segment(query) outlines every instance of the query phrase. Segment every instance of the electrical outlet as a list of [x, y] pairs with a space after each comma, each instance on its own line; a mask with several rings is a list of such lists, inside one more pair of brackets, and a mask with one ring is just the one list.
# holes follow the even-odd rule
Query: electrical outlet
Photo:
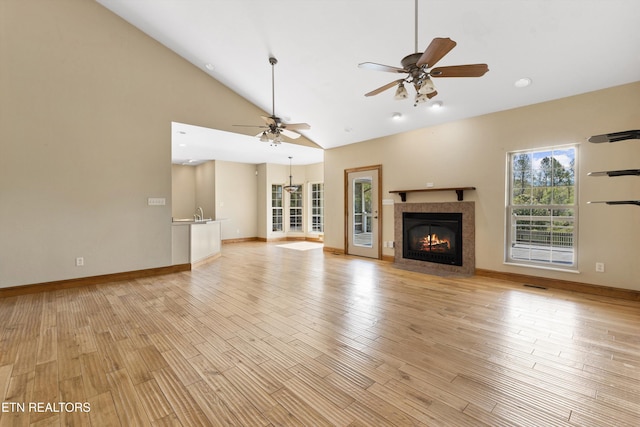
[[82, 257], [77, 257], [75, 261], [75, 265], [78, 267], [84, 266], [84, 258]]
[[605, 272], [605, 264], [601, 262], [596, 262], [595, 268], [596, 272], [601, 272], [601, 273]]

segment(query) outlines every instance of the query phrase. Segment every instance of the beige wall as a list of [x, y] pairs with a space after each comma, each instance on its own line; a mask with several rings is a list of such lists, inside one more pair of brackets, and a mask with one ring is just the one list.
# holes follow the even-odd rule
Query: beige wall
[[181, 165], [172, 165], [172, 218], [192, 218], [195, 212], [196, 200], [196, 185], [195, 174], [196, 168], [191, 166]]
[[258, 192], [257, 207], [256, 211], [257, 217], [257, 237], [266, 239], [270, 224], [268, 217], [269, 213], [271, 193], [270, 185], [267, 184], [267, 163], [261, 164], [255, 166], [258, 173], [257, 178]]
[[[0, 5], [0, 223], [0, 288], [171, 265], [172, 174], [170, 144], [172, 121], [237, 132], [231, 125], [265, 113], [95, 2], [72, 0], [1, 0]], [[324, 170], [327, 202], [325, 240], [328, 247], [343, 246], [343, 169], [379, 163], [383, 165], [383, 193], [400, 188], [422, 187], [428, 181], [442, 186], [471, 185], [479, 188], [465, 197], [476, 201], [477, 267], [538, 275], [640, 290], [638, 254], [640, 208], [585, 205], [589, 199], [640, 198], [638, 178], [586, 178], [586, 171], [614, 168], [638, 168], [639, 141], [598, 145], [584, 143], [591, 134], [638, 128], [640, 105], [640, 83], [626, 86], [430, 128], [378, 140], [326, 152]], [[580, 219], [579, 252], [580, 275], [505, 266], [502, 262], [504, 226], [504, 168], [506, 151], [568, 143], [580, 143]], [[221, 183], [228, 171], [241, 177], [229, 187], [216, 187], [215, 197], [226, 203], [238, 194], [237, 185], [268, 185], [255, 175], [256, 166], [239, 171], [230, 166], [221, 169]], [[248, 216], [234, 218], [222, 238], [253, 237], [268, 230]], [[265, 212], [265, 198], [256, 191], [252, 198], [230, 211], [216, 212], [218, 218], [241, 211]], [[383, 239], [392, 241], [392, 207], [384, 207]], [[441, 200], [454, 194], [410, 196], [410, 201]], [[147, 197], [166, 197], [166, 206], [147, 206]], [[596, 261], [606, 262], [607, 273], [595, 274], [592, 267]], [[85, 257], [85, 267], [74, 267], [74, 259]], [[277, 173], [281, 182], [288, 180], [286, 169]], [[297, 181], [301, 172], [295, 167], [293, 173]]]
[[[171, 121], [233, 131], [231, 125], [264, 113], [192, 65], [93, 1], [61, 0], [1, 0], [0, 5], [0, 204], [0, 288], [171, 265]], [[147, 206], [147, 197], [165, 197], [166, 206]], [[85, 267], [74, 267], [75, 257], [85, 258]]]
[[216, 195], [216, 219], [225, 219], [222, 223], [222, 240], [252, 238], [257, 236], [258, 187], [257, 165], [222, 161], [216, 161], [215, 191]]
[[217, 161], [208, 161], [195, 166], [195, 191], [196, 195], [194, 212], [198, 207], [202, 208], [203, 218], [216, 218], [215, 188], [216, 174]]
[[198, 207], [202, 207], [204, 218], [215, 218], [215, 161], [208, 161], [197, 165], [179, 165], [173, 164], [171, 168], [172, 172], [172, 218], [193, 218]]
[[[476, 268], [541, 276], [630, 289], [640, 290], [640, 247], [640, 209], [635, 206], [588, 205], [588, 200], [623, 200], [640, 198], [640, 180], [636, 177], [604, 178], [586, 177], [589, 171], [640, 168], [640, 141], [634, 140], [609, 144], [593, 144], [585, 141], [591, 135], [639, 128], [640, 123], [640, 82], [619, 87], [442, 125], [325, 151], [325, 190], [327, 200], [325, 246], [343, 249], [344, 236], [343, 169], [382, 163], [383, 173], [382, 197], [400, 202], [398, 195], [389, 194], [390, 190], [425, 188], [428, 181], [439, 187], [475, 186], [478, 190], [465, 192], [465, 200], [476, 201]], [[578, 274], [504, 265], [505, 205], [505, 174], [506, 156], [509, 151], [562, 144], [578, 144], [579, 209]], [[408, 202], [456, 201], [455, 192], [408, 194]], [[383, 206], [383, 240], [393, 240], [393, 206]], [[605, 262], [606, 273], [595, 273], [595, 262]], [[394, 248], [383, 248], [384, 255], [393, 255]]]

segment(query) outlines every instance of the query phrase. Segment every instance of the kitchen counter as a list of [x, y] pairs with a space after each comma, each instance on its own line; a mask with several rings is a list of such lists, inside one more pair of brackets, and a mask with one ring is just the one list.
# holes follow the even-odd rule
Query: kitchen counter
[[201, 220], [197, 220], [190, 218], [172, 218], [172, 225], [180, 225], [201, 224], [207, 224], [205, 223], [216, 221], [211, 218], [206, 218]]
[[202, 263], [216, 258], [220, 256], [221, 246], [221, 220], [206, 219], [202, 220], [182, 219], [172, 220], [172, 265], [187, 264], [192, 265]]

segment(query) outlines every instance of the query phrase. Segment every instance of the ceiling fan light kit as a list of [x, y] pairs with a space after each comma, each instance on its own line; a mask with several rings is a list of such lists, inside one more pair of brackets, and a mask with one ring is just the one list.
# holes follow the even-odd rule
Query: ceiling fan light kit
[[425, 95], [432, 93], [436, 91], [435, 87], [433, 83], [429, 77], [426, 77], [422, 82], [418, 90], [418, 93]]
[[365, 94], [367, 97], [376, 95], [398, 84], [394, 99], [404, 99], [409, 96], [403, 96], [401, 88], [404, 88], [404, 83], [408, 83], [413, 85], [417, 93], [414, 106], [436, 96], [437, 92], [431, 78], [456, 77], [480, 77], [489, 71], [487, 64], [471, 64], [433, 68], [437, 62], [455, 47], [457, 43], [449, 38], [434, 38], [423, 53], [418, 52], [418, 0], [415, 0], [415, 53], [405, 56], [401, 61], [402, 68], [369, 62], [361, 63], [357, 66], [364, 69], [397, 73], [407, 73], [406, 77], [390, 83]]
[[408, 93], [403, 83], [399, 83], [394, 98], [397, 100], [405, 99], [408, 98]]

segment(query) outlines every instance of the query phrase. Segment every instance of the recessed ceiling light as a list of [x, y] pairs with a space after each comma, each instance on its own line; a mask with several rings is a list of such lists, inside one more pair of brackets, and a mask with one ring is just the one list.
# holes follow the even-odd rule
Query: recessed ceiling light
[[526, 78], [521, 78], [515, 81], [514, 85], [516, 86], [514, 87], [523, 88], [529, 86], [532, 82], [533, 81], [529, 78], [528, 78], [524, 77]]
[[436, 101], [431, 104], [431, 109], [438, 110], [442, 108], [443, 104], [443, 102], [441, 101]]
[[205, 66], [206, 69], [213, 72], [214, 68], [213, 64], [210, 63], [206, 63]]
[[395, 112], [394, 114], [393, 112], [392, 119], [397, 121], [402, 119], [402, 117], [403, 117], [401, 113], [397, 112]]

